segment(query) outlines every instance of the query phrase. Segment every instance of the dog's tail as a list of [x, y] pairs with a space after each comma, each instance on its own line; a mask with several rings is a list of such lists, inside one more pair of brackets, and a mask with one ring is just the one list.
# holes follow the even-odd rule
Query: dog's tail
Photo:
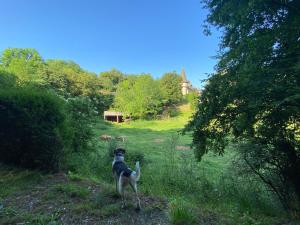
[[135, 172], [136, 172], [135, 176], [135, 180], [138, 181], [140, 179], [141, 171], [139, 162], [137, 161], [135, 165]]

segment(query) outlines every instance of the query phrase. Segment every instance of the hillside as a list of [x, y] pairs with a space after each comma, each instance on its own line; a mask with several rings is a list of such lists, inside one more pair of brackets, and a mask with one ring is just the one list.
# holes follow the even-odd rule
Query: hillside
[[[97, 151], [92, 159], [82, 159], [74, 165], [78, 166], [77, 172], [60, 173], [51, 175], [33, 171], [10, 168], [2, 166], [0, 168], [0, 224], [116, 224], [221, 224], [266, 224], [298, 224], [298, 222], [290, 220], [271, 198], [264, 196], [265, 192], [257, 180], [252, 180], [252, 184], [246, 179], [241, 179], [235, 183], [231, 169], [234, 152], [230, 147], [224, 157], [208, 153], [200, 164], [195, 162], [192, 149], [190, 148], [191, 138], [189, 134], [182, 136], [178, 134], [192, 114], [187, 106], [182, 106], [177, 117], [163, 120], [151, 121], [139, 120], [121, 124], [115, 124], [98, 121], [94, 128], [97, 145]], [[131, 190], [127, 188], [126, 197], [127, 205], [126, 209], [121, 209], [121, 200], [116, 193], [111, 172], [111, 162], [112, 158], [108, 156], [109, 150], [115, 146], [126, 147], [127, 153], [126, 161], [131, 167], [136, 160], [141, 160], [142, 170], [142, 176], [138, 186], [141, 195], [142, 209], [138, 213], [135, 209]], [[113, 138], [124, 137], [124, 142], [116, 139], [106, 141], [100, 139], [100, 135], [106, 135]], [[253, 184], [258, 184], [254, 191]]]

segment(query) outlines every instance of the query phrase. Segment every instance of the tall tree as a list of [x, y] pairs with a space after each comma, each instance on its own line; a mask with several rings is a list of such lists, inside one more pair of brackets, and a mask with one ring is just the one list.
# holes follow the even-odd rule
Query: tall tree
[[242, 158], [249, 169], [263, 180], [277, 195], [287, 209], [299, 209], [300, 205], [300, 79], [300, 1], [296, 0], [285, 1], [274, 0], [203, 0], [209, 11], [207, 22], [221, 29], [223, 33], [217, 69], [217, 73], [210, 76], [201, 97], [197, 112], [186, 130], [193, 130], [193, 142], [196, 149], [196, 155], [199, 159], [211, 149], [223, 155], [227, 141], [227, 136], [233, 134], [240, 146], [238, 149]]
[[0, 63], [3, 68], [8, 72], [12, 74], [15, 74], [18, 79], [17, 82], [19, 83], [36, 82], [34, 83], [44, 84], [45, 68], [45, 64], [42, 58], [39, 54], [35, 49], [27, 48], [9, 48], [4, 50], [0, 58]]
[[79, 65], [71, 61], [57, 60], [47, 60], [47, 81], [50, 86], [61, 93], [62, 95], [67, 96], [87, 96], [92, 94], [100, 90], [100, 82], [96, 75], [96, 74], [83, 70]]
[[115, 92], [118, 84], [119, 83], [123, 80], [124, 80], [125, 76], [123, 73], [115, 69], [111, 69], [110, 71], [101, 72], [99, 76], [99, 78], [103, 88], [108, 91]]
[[125, 114], [137, 118], [143, 118], [155, 116], [157, 114], [161, 111], [162, 102], [161, 99], [161, 95], [158, 83], [148, 74], [145, 74], [137, 76], [129, 76], [117, 86], [114, 105], [115, 105], [115, 108], [121, 111]]
[[175, 72], [170, 72], [164, 74], [159, 81], [160, 86], [164, 103], [167, 105], [179, 103], [182, 99], [181, 87], [182, 81], [181, 77]]

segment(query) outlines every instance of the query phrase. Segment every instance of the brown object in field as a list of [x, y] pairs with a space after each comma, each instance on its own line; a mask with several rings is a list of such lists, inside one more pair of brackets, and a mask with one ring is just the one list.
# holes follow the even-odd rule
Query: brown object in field
[[154, 143], [158, 143], [156, 144], [162, 143], [166, 140], [165, 139], [159, 138], [155, 139], [154, 138]]
[[177, 151], [178, 150], [191, 150], [191, 148], [187, 146], [184, 146], [180, 145], [175, 147]]
[[113, 137], [109, 135], [103, 134], [105, 135], [101, 135], [100, 138], [102, 141], [109, 141], [113, 139]]

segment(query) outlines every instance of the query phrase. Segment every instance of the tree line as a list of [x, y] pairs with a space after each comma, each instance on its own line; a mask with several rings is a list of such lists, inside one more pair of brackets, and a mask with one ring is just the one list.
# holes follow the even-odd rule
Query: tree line
[[84, 157], [90, 157], [96, 149], [96, 142], [94, 138], [93, 125], [97, 118], [107, 109], [121, 110], [124, 114], [133, 118], [154, 118], [168, 107], [172, 107], [182, 101], [180, 76], [174, 72], [166, 73], [161, 79], [155, 79], [149, 74], [143, 74], [127, 75], [115, 69], [97, 74], [84, 70], [77, 64], [71, 61], [60, 60], [56, 59], [44, 60], [35, 49], [8, 48], [4, 50], [0, 56], [0, 163], [15, 165], [23, 167], [48, 171], [69, 170], [76, 171], [74, 163]]
[[[20, 86], [30, 85], [52, 91], [64, 98], [79, 97], [85, 97], [90, 98], [100, 115], [105, 110], [111, 108], [122, 111], [124, 114], [133, 118], [155, 118], [155, 116], [162, 113], [167, 109], [183, 101], [183, 97], [181, 93], [181, 77], [175, 72], [165, 73], [160, 79], [155, 79], [149, 74], [125, 74], [115, 69], [108, 71], [102, 72], [98, 75], [83, 69], [75, 62], [55, 59], [43, 60], [42, 56], [34, 49], [28, 49], [8, 48], [3, 51], [0, 57], [0, 70], [2, 82], [9, 82], [8, 80], [14, 80]], [[5, 75], [6, 81], [3, 80]]]

